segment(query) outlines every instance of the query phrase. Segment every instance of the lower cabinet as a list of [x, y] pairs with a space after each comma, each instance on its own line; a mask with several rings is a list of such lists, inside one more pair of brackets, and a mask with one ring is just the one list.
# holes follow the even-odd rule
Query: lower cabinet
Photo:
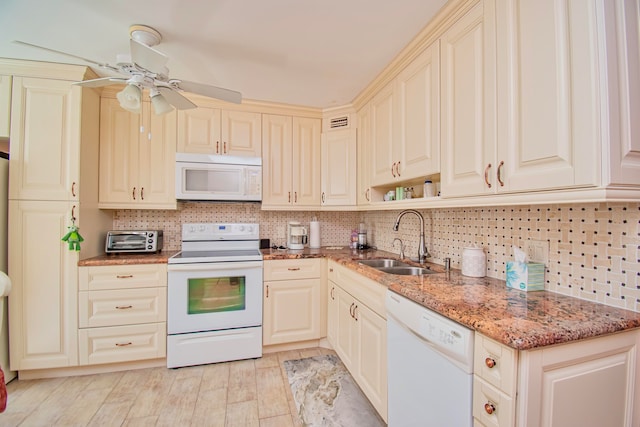
[[141, 265], [94, 266], [80, 268], [78, 305], [79, 309], [79, 365], [125, 362], [166, 357], [166, 340], [167, 272], [165, 264], [145, 264]]
[[475, 350], [473, 412], [475, 424], [479, 426], [637, 426], [640, 420], [637, 408], [639, 379], [637, 374], [640, 363], [640, 331], [633, 330], [606, 336], [519, 352], [476, 333]]
[[321, 277], [322, 259], [292, 259], [290, 260], [269, 260], [264, 263], [264, 295], [263, 318], [263, 345], [269, 345], [290, 343], [318, 339], [322, 336], [324, 320], [322, 314], [322, 294], [324, 294]]
[[359, 386], [382, 418], [387, 421], [387, 346], [386, 313], [384, 307], [384, 299], [386, 287], [354, 272], [332, 261], [329, 261], [328, 275], [329, 279], [329, 287], [328, 310], [329, 314], [327, 336], [330, 343]]

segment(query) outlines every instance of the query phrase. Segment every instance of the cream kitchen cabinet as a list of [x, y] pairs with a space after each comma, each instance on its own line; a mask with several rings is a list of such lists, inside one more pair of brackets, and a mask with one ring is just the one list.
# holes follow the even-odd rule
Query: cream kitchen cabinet
[[262, 148], [261, 117], [260, 113], [204, 107], [199, 107], [195, 109], [183, 110], [178, 113], [178, 129], [177, 152], [184, 153], [192, 153], [226, 155], [252, 157], [260, 157]]
[[[534, 2], [514, 1], [498, 2], [482, 1], [449, 29], [442, 38], [442, 85], [443, 159], [442, 196], [450, 197], [596, 186], [600, 184], [601, 171], [599, 151], [601, 138], [598, 56], [598, 8], [594, 2], [584, 2], [574, 5], [566, 1], [549, 0]], [[497, 94], [495, 106], [493, 94]]]
[[329, 131], [322, 134], [321, 159], [321, 206], [356, 206], [356, 170], [355, 165], [357, 164], [356, 135], [355, 129], [346, 129]]
[[636, 408], [639, 380], [636, 372], [640, 364], [640, 330], [631, 330], [626, 332], [519, 352], [476, 333], [474, 364], [474, 387], [473, 412], [476, 425], [489, 426], [615, 426], [638, 426], [640, 416]]
[[323, 287], [321, 279], [322, 259], [293, 259], [291, 260], [269, 260], [264, 263], [264, 284], [263, 345], [283, 344], [320, 339], [326, 329], [321, 326], [326, 323], [322, 302], [326, 297], [326, 286]]
[[[9, 244], [10, 250], [8, 267], [13, 286], [9, 299], [10, 311], [9, 315], [10, 357], [11, 369], [17, 371], [74, 366], [78, 364], [77, 275], [78, 252], [72, 251], [60, 240], [67, 230], [75, 203], [70, 201], [51, 201], [9, 200]], [[82, 225], [82, 218], [78, 216], [78, 223]]]
[[101, 101], [100, 146], [100, 172], [99, 206], [106, 209], [176, 209], [175, 182], [176, 111], [158, 117], [152, 111], [150, 102], [143, 101], [141, 114], [133, 114], [121, 108], [117, 99], [103, 97]]
[[136, 265], [92, 266], [79, 268], [78, 320], [79, 364], [84, 365], [125, 362], [166, 357], [167, 277], [167, 268], [165, 264], [142, 264]]
[[0, 138], [9, 138], [10, 134], [10, 123], [11, 103], [12, 77], [9, 75], [0, 75]]
[[72, 86], [70, 81], [42, 78], [13, 76], [11, 115], [11, 133], [10, 137], [11, 151], [10, 181], [9, 198], [25, 200], [78, 200], [80, 180], [81, 133], [82, 103], [83, 90], [77, 86]]
[[321, 197], [321, 123], [320, 119], [264, 114], [263, 119], [263, 191], [262, 209], [282, 209], [320, 207]]
[[333, 313], [333, 319], [329, 321], [328, 337], [334, 336], [332, 344], [338, 355], [369, 400], [383, 419], [387, 421], [387, 335], [385, 301], [386, 287], [332, 261], [328, 262], [328, 274], [330, 294], [328, 301], [328, 311]]
[[439, 43], [435, 41], [423, 51], [406, 67], [399, 73], [397, 77], [377, 94], [371, 102], [371, 132], [373, 167], [372, 185], [381, 185], [411, 180], [440, 172], [440, 147], [439, 96], [440, 90]]
[[371, 170], [370, 172], [371, 162], [370, 148], [371, 140], [371, 121], [370, 104], [365, 104], [357, 113], [357, 162], [356, 201], [358, 206], [367, 206], [372, 200], [372, 194], [370, 185], [371, 177]]

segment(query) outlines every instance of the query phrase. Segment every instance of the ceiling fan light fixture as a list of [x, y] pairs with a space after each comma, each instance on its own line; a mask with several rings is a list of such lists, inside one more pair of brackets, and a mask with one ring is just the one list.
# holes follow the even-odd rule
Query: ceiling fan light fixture
[[119, 92], [116, 96], [122, 108], [133, 113], [139, 114], [141, 110], [141, 103], [142, 93], [140, 87], [137, 85], [132, 83], [128, 83], [122, 91]]
[[173, 109], [172, 105], [166, 100], [164, 96], [157, 91], [151, 91], [151, 103], [153, 107], [154, 111], [156, 115], [161, 115], [166, 114], [174, 110]]
[[162, 39], [161, 35], [158, 31], [151, 27], [144, 25], [133, 25], [129, 27], [130, 38], [147, 46], [151, 47], [159, 44]]

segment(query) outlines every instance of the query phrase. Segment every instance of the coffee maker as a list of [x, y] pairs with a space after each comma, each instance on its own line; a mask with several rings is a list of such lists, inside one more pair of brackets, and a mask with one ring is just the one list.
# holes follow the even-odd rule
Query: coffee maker
[[300, 222], [289, 222], [287, 232], [287, 247], [290, 249], [303, 249], [305, 244], [307, 244], [308, 240], [308, 233], [306, 227], [302, 226]]

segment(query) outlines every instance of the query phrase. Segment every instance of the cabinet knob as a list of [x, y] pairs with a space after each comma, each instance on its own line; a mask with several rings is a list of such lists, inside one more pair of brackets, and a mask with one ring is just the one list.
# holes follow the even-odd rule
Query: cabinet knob
[[489, 357], [488, 356], [485, 360], [485, 363], [487, 367], [491, 369], [492, 368], [496, 366], [496, 362], [493, 358]]
[[493, 403], [489, 402], [486, 402], [484, 406], [485, 412], [490, 415], [494, 413], [496, 409]]

